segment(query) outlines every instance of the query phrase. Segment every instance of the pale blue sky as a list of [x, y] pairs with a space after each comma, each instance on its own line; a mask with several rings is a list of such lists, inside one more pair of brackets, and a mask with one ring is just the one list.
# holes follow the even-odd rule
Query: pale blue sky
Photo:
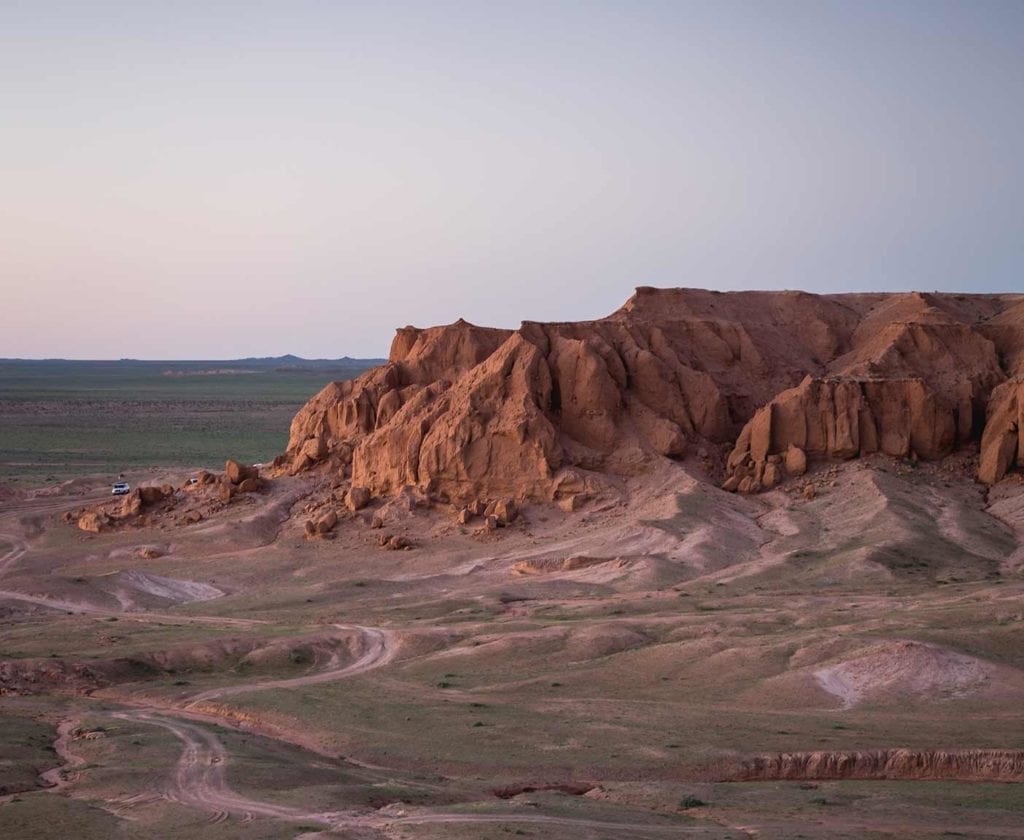
[[1024, 290], [1024, 3], [998, 2], [507, 2], [58, 2], [0, 0], [0, 356], [211, 358], [294, 352], [305, 356], [382, 355], [396, 326], [456, 320], [516, 327], [520, 320], [572, 320], [608, 314], [642, 284], [717, 288]]

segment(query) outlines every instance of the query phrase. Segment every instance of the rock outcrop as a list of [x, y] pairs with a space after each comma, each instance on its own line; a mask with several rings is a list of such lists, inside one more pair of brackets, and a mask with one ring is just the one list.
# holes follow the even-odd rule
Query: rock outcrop
[[[809, 377], [796, 388], [785, 391], [757, 412], [742, 430], [727, 461], [727, 483], [744, 493], [774, 487], [781, 477], [770, 458], [788, 455], [794, 475], [806, 470], [806, 457], [844, 459], [879, 452], [898, 458], [917, 457], [932, 460], [951, 453], [956, 445], [972, 439], [973, 401], [969, 388], [957, 387], [952, 394], [937, 395], [922, 379], [865, 380], [849, 379], [815, 380]], [[789, 451], [803, 453], [802, 471], [800, 456]]]
[[740, 781], [802, 780], [886, 779], [1015, 782], [1024, 780], [1024, 750], [938, 750], [876, 749], [859, 751], [822, 751], [786, 753], [758, 756], [744, 762], [732, 772], [723, 775], [723, 780]]
[[[519, 330], [486, 329], [460, 321], [447, 327], [399, 329], [388, 362], [354, 380], [329, 384], [294, 417], [287, 451], [273, 462], [276, 472], [336, 471], [375, 498], [412, 488], [464, 510], [478, 499], [555, 500], [567, 511], [662, 459], [697, 457], [710, 470], [727, 444], [732, 450], [724, 466], [724, 487], [751, 493], [804, 473], [812, 461], [881, 452], [897, 457], [939, 458], [981, 437], [991, 393], [1012, 401], [1002, 383], [1024, 363], [1024, 295], [865, 294], [820, 296], [796, 292], [720, 293], [700, 290], [640, 288], [621, 309], [602, 320], [574, 323], [523, 323]], [[992, 406], [988, 420], [1004, 427], [995, 444], [984, 435], [982, 479], [997, 480], [1015, 460], [986, 454], [1008, 452], [1012, 409]]]
[[996, 483], [1015, 465], [1024, 465], [1024, 379], [1013, 379], [995, 389], [989, 402], [988, 415], [981, 441], [981, 453], [978, 476], [981, 481], [990, 484]]

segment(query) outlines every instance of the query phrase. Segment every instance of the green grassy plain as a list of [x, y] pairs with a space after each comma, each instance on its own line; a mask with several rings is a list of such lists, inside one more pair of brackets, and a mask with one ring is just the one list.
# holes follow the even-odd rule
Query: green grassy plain
[[290, 421], [300, 406], [330, 381], [352, 378], [380, 360], [341, 360], [333, 364], [318, 362], [306, 367], [239, 362], [45, 361], [0, 360], [0, 480], [24, 487], [50, 483], [80, 475], [174, 466], [221, 466], [226, 456], [249, 462], [265, 462], [285, 449]]

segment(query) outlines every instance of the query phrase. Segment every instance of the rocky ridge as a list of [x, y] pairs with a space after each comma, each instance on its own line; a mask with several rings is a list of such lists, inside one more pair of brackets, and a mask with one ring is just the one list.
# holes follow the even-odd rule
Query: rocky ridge
[[724, 775], [723, 779], [733, 781], [885, 779], [1017, 782], [1024, 778], [1024, 750], [937, 750], [877, 749], [860, 751], [827, 751], [786, 753], [753, 757], [731, 772]]
[[327, 470], [378, 497], [411, 488], [457, 507], [495, 500], [553, 500], [570, 509], [593, 495], [614, 491], [621, 478], [642, 473], [658, 459], [695, 459], [730, 490], [756, 492], [805, 471], [808, 461], [852, 458], [878, 452], [898, 458], [937, 459], [980, 442], [979, 479], [992, 484], [1024, 461], [1024, 295], [882, 294], [815, 295], [799, 292], [722, 292], [641, 287], [620, 310], [601, 320], [565, 323], [524, 322], [518, 330], [482, 328], [463, 321], [430, 329], [404, 328], [396, 332], [388, 362], [351, 381], [330, 383], [293, 418], [287, 451], [273, 462], [277, 473]]

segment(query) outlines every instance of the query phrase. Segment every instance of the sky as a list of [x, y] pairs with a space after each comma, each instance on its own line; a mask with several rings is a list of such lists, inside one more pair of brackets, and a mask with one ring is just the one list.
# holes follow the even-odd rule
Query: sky
[[350, 2], [0, 0], [0, 357], [133, 358], [231, 358], [292, 353], [308, 357], [385, 356], [395, 327], [455, 321], [514, 327], [522, 321], [594, 319], [616, 310], [639, 285], [732, 289], [1024, 291], [1024, 2], [911, 2], [700, 2], [641, 0], [618, 2]]

